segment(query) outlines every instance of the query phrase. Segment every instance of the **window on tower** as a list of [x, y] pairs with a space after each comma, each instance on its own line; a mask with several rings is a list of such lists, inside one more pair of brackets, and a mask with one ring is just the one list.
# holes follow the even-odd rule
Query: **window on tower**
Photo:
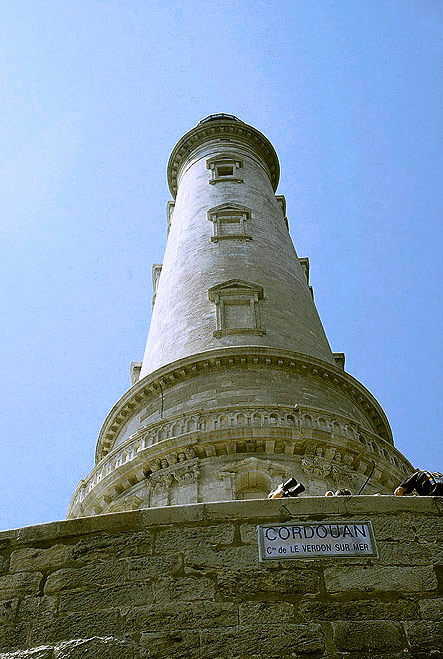
[[240, 175], [240, 170], [243, 166], [243, 161], [233, 154], [226, 153], [224, 154], [220, 154], [206, 161], [207, 167], [211, 173], [210, 184], [214, 184], [223, 181], [227, 181], [237, 183], [242, 183], [243, 179]]
[[263, 288], [249, 282], [233, 279], [209, 289], [208, 294], [209, 300], [215, 303], [216, 311], [216, 328], [212, 334], [218, 338], [223, 336], [235, 334], [249, 334], [262, 335], [266, 334], [266, 330], [261, 327], [260, 302], [263, 298]]
[[252, 238], [248, 230], [248, 224], [251, 218], [251, 209], [237, 204], [227, 203], [213, 208], [208, 211], [208, 220], [213, 223], [213, 235], [210, 239], [214, 242], [218, 242], [219, 240], [230, 239], [251, 240]]

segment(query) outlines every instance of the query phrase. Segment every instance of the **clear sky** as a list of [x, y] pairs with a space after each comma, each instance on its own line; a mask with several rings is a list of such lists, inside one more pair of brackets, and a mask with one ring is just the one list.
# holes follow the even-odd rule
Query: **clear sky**
[[0, 188], [1, 440], [0, 528], [11, 528], [64, 518], [75, 484], [92, 469], [96, 438], [106, 414], [129, 385], [129, 364], [142, 358], [150, 316], [152, 263], [162, 261], [166, 235], [166, 203], [170, 197], [165, 176], [168, 155], [179, 138], [207, 114], [229, 112], [260, 129], [274, 144], [281, 162], [280, 195], [285, 193], [292, 236], [299, 256], [309, 256], [316, 302], [333, 350], [347, 353], [346, 369], [376, 396], [391, 422], [396, 445], [416, 466], [443, 468], [442, 358], [443, 64], [443, 3], [439, 0], [229, 0], [213, 3], [194, 0], [16, 0], [2, 4], [0, 32]]

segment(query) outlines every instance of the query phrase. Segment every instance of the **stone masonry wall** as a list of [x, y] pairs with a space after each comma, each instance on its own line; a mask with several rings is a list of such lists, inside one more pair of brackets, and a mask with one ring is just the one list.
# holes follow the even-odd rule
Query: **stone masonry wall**
[[[96, 659], [188, 658], [209, 659], [248, 659], [294, 657], [298, 659], [419, 659], [443, 658], [443, 501], [437, 498], [364, 496], [335, 498], [309, 497], [292, 500], [255, 500], [159, 508], [64, 521], [0, 533], [0, 659]], [[258, 562], [256, 524], [319, 521], [372, 521], [380, 558], [337, 558]]]

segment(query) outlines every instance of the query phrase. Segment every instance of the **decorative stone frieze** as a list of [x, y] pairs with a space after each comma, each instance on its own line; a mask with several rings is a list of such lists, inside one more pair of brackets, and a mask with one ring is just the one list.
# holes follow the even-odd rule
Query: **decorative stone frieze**
[[245, 348], [239, 349], [233, 348], [228, 351], [224, 349], [187, 359], [161, 369], [138, 382], [118, 401], [107, 417], [100, 432], [97, 444], [96, 461], [98, 461], [111, 450], [120, 430], [127, 420], [129, 414], [133, 415], [143, 408], [150, 399], [158, 398], [177, 383], [183, 382], [202, 373], [220, 369], [225, 370], [240, 364], [276, 369], [280, 369], [312, 378], [328, 379], [328, 386], [344, 393], [354, 401], [372, 421], [378, 435], [392, 443], [392, 435], [387, 419], [378, 403], [368, 391], [354, 378], [340, 369], [297, 353], [290, 353], [269, 349]]
[[[233, 455], [252, 455], [291, 456], [293, 465], [300, 464], [300, 477], [320, 479], [327, 490], [329, 486], [354, 488], [365, 479], [372, 466], [371, 460], [376, 460], [381, 468], [374, 472], [371, 483], [385, 491], [389, 484], [397, 482], [411, 469], [410, 465], [394, 447], [379, 437], [364, 431], [352, 420], [313, 408], [297, 406], [296, 408], [235, 406], [204, 413], [184, 415], [143, 428], [103, 459], [85, 480], [80, 483], [73, 497], [70, 509], [72, 516], [76, 516], [82, 504], [82, 514], [88, 514], [90, 503], [85, 510], [84, 501], [91, 502], [103, 493], [103, 488], [118, 492], [118, 497], [145, 480], [149, 486], [159, 483], [184, 484], [198, 481], [200, 473], [199, 461]], [[281, 463], [255, 458], [254, 467], [256, 473], [268, 473], [273, 469], [280, 479], [291, 473], [291, 468]], [[217, 477], [227, 480], [227, 474], [241, 472], [241, 462], [235, 468], [224, 466]], [[228, 488], [235, 499], [236, 488], [234, 480]], [[125, 473], [130, 473], [132, 480], [125, 479]], [[276, 484], [272, 477], [271, 488]]]
[[277, 188], [280, 172], [278, 157], [271, 143], [259, 131], [238, 119], [223, 119], [210, 123], [201, 123], [182, 137], [173, 150], [169, 159], [167, 172], [169, 187], [175, 199], [178, 190], [177, 176], [184, 161], [191, 149], [195, 150], [198, 145], [221, 136], [233, 138], [237, 136], [244, 142], [249, 142], [253, 148], [264, 160], [269, 170], [273, 189]]

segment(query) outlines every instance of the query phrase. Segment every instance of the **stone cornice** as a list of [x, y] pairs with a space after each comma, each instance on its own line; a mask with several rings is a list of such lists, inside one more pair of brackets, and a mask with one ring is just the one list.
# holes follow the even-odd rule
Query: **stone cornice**
[[174, 148], [170, 156], [167, 169], [167, 177], [170, 190], [175, 199], [177, 192], [177, 175], [184, 160], [192, 150], [206, 141], [219, 137], [234, 137], [248, 143], [264, 160], [268, 168], [274, 192], [278, 187], [280, 171], [278, 157], [270, 141], [259, 131], [251, 126], [236, 119], [219, 119], [201, 123], [192, 129], [181, 138]]
[[[77, 487], [70, 504], [70, 516], [95, 514], [104, 510], [114, 500], [140, 482], [155, 475], [154, 482], [194, 463], [198, 459], [245, 455], [262, 459], [266, 455], [274, 460], [302, 456], [302, 470], [332, 477], [336, 474], [341, 482], [368, 474], [374, 461], [377, 465], [373, 477], [375, 483], [390, 483], [390, 488], [412, 470], [412, 465], [388, 442], [362, 428], [351, 419], [322, 410], [305, 406], [294, 408], [282, 406], [233, 406], [209, 412], [181, 415], [143, 428], [107, 455]], [[257, 424], [246, 425], [246, 419], [257, 420]]]
[[191, 378], [208, 369], [229, 368], [233, 366], [254, 366], [293, 370], [307, 377], [313, 377], [328, 381], [330, 385], [350, 397], [356, 405], [360, 407], [371, 420], [380, 437], [393, 444], [392, 435], [388, 420], [381, 407], [369, 391], [354, 378], [339, 368], [321, 360], [301, 354], [277, 349], [252, 347], [227, 348], [209, 351], [188, 357], [165, 366], [148, 375], [130, 388], [113, 407], [106, 418], [99, 434], [96, 450], [96, 462], [100, 461], [113, 447], [118, 434], [125, 423], [152, 396], [158, 397], [177, 382]]

